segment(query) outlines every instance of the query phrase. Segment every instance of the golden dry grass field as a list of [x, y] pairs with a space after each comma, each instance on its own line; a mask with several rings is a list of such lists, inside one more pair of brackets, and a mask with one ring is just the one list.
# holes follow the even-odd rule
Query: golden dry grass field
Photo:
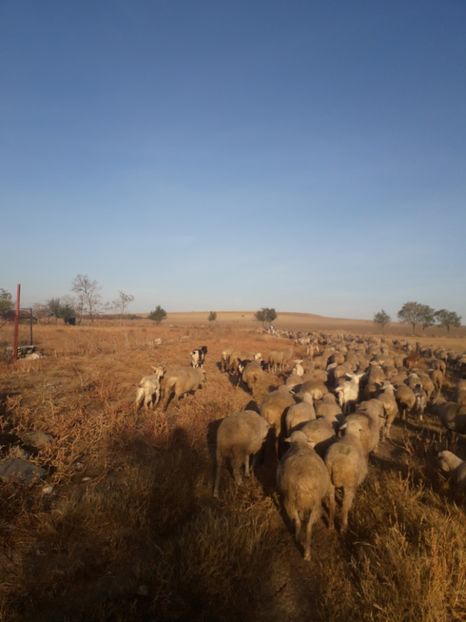
[[[269, 454], [251, 479], [239, 487], [225, 474], [219, 499], [212, 498], [214, 438], [219, 419], [248, 405], [252, 395], [233, 385], [217, 366], [222, 349], [231, 346], [246, 352], [267, 352], [287, 342], [260, 332], [250, 313], [219, 314], [217, 322], [208, 323], [204, 314], [171, 314], [160, 327], [146, 320], [98, 321], [89, 326], [35, 325], [33, 339], [45, 356], [37, 361], [0, 362], [0, 420], [1, 458], [15, 454], [15, 438], [32, 429], [53, 434], [53, 443], [30, 458], [48, 470], [44, 481], [27, 486], [0, 483], [0, 618], [1, 622], [148, 621], [190, 620], [197, 621], [370, 621], [445, 622], [466, 620], [466, 524], [463, 505], [451, 497], [445, 477], [435, 468], [435, 455], [444, 446], [434, 417], [428, 413], [424, 424], [395, 425], [394, 440], [382, 443], [371, 460], [369, 475], [356, 497], [347, 534], [343, 538], [320, 522], [313, 533], [313, 561], [304, 562], [281, 510], [274, 489], [276, 462]], [[188, 363], [191, 348], [208, 345], [206, 386], [167, 410], [134, 411], [135, 386], [154, 364]], [[311, 330], [373, 332], [373, 323], [330, 319], [296, 314], [281, 314], [276, 326]], [[428, 335], [417, 340], [466, 351], [466, 337], [462, 329], [452, 337]], [[0, 342], [10, 341], [11, 327], [2, 327]], [[395, 326], [393, 335], [407, 334], [407, 329]], [[460, 444], [457, 451], [466, 459], [466, 447]], [[44, 494], [44, 485], [54, 486], [51, 494]], [[162, 337], [162, 345], [154, 347], [154, 339]]]

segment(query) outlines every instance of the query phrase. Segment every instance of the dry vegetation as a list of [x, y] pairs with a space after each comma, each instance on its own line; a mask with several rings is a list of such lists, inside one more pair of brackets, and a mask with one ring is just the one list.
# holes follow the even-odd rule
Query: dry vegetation
[[[257, 620], [277, 620], [458, 621], [466, 619], [466, 526], [463, 507], [451, 498], [445, 480], [434, 467], [435, 453], [443, 447], [435, 421], [430, 417], [425, 427], [396, 428], [393, 442], [384, 442], [371, 464], [370, 474], [355, 501], [348, 532], [343, 539], [320, 524], [313, 535], [313, 562], [304, 563], [281, 513], [273, 489], [275, 465], [268, 459], [257, 469], [257, 476], [237, 490], [230, 478], [224, 477], [220, 499], [213, 499], [213, 444], [217, 420], [247, 404], [252, 397], [232, 384], [216, 367], [222, 348], [232, 345], [241, 350], [266, 352], [277, 345], [277, 339], [256, 333], [257, 326], [241, 316], [237, 323], [177, 322], [157, 327], [142, 320], [131, 323], [75, 327], [35, 326], [35, 342], [47, 356], [37, 361], [21, 361], [14, 365], [0, 364], [0, 432], [2, 458], [14, 450], [8, 439], [29, 429], [53, 433], [53, 445], [32, 459], [49, 470], [45, 483], [53, 485], [53, 494], [43, 494], [44, 482], [29, 486], [0, 484], [0, 621], [6, 621]], [[191, 348], [207, 344], [207, 385], [167, 411], [134, 412], [135, 385], [154, 363], [188, 362]], [[465, 349], [465, 337], [449, 338], [449, 346]], [[152, 345], [155, 337], [164, 338], [160, 348]]]

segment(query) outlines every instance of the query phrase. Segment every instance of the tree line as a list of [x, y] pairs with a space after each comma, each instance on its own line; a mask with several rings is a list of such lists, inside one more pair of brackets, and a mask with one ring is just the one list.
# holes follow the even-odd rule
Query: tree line
[[[435, 310], [428, 305], [415, 302], [406, 302], [398, 312], [397, 316], [400, 321], [411, 325], [413, 334], [415, 333], [416, 327], [421, 326], [423, 330], [431, 326], [439, 326], [445, 328], [449, 333], [451, 328], [460, 327], [462, 318], [456, 312], [444, 309]], [[383, 309], [374, 315], [373, 321], [383, 329], [391, 322], [391, 318]]]

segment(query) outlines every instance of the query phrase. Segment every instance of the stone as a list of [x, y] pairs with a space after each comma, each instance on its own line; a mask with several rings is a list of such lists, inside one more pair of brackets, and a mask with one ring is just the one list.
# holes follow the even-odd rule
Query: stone
[[0, 479], [5, 482], [13, 482], [30, 483], [45, 476], [45, 470], [30, 462], [21, 458], [12, 458], [0, 462]]
[[43, 449], [48, 447], [54, 442], [53, 436], [47, 433], [39, 431], [32, 431], [24, 433], [21, 437], [21, 439], [24, 444], [29, 445], [38, 449]]

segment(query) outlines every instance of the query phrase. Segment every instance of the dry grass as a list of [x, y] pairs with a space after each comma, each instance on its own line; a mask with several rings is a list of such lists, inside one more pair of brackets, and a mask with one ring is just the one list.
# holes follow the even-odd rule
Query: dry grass
[[[466, 619], [466, 527], [463, 508], [456, 505], [432, 464], [440, 444], [434, 423], [424, 428], [398, 429], [393, 444], [387, 444], [373, 462], [370, 475], [355, 502], [347, 536], [342, 540], [321, 523], [313, 536], [314, 562], [304, 563], [273, 496], [274, 464], [264, 463], [252, 480], [239, 489], [225, 476], [219, 501], [212, 498], [212, 444], [218, 419], [246, 405], [252, 397], [232, 384], [215, 368], [222, 349], [230, 344], [248, 352], [273, 350], [278, 341], [255, 332], [256, 326], [247, 320], [211, 325], [193, 319], [190, 324], [174, 322], [157, 328], [141, 320], [130, 324], [80, 327], [36, 326], [34, 339], [47, 356], [41, 360], [0, 367], [0, 436], [19, 435], [26, 430], [42, 430], [55, 435], [53, 446], [32, 458], [49, 469], [47, 481], [55, 486], [53, 495], [42, 494], [43, 483], [27, 487], [0, 484], [0, 621], [13, 621], [252, 620], [343, 620], [356, 618], [369, 621], [409, 620], [438, 622]], [[134, 413], [135, 383], [156, 363], [188, 362], [188, 351], [201, 344], [208, 345], [207, 384], [196, 396], [189, 396], [166, 412]], [[162, 336], [163, 345], [154, 349], [153, 339]], [[2, 455], [11, 451], [5, 442]]]

